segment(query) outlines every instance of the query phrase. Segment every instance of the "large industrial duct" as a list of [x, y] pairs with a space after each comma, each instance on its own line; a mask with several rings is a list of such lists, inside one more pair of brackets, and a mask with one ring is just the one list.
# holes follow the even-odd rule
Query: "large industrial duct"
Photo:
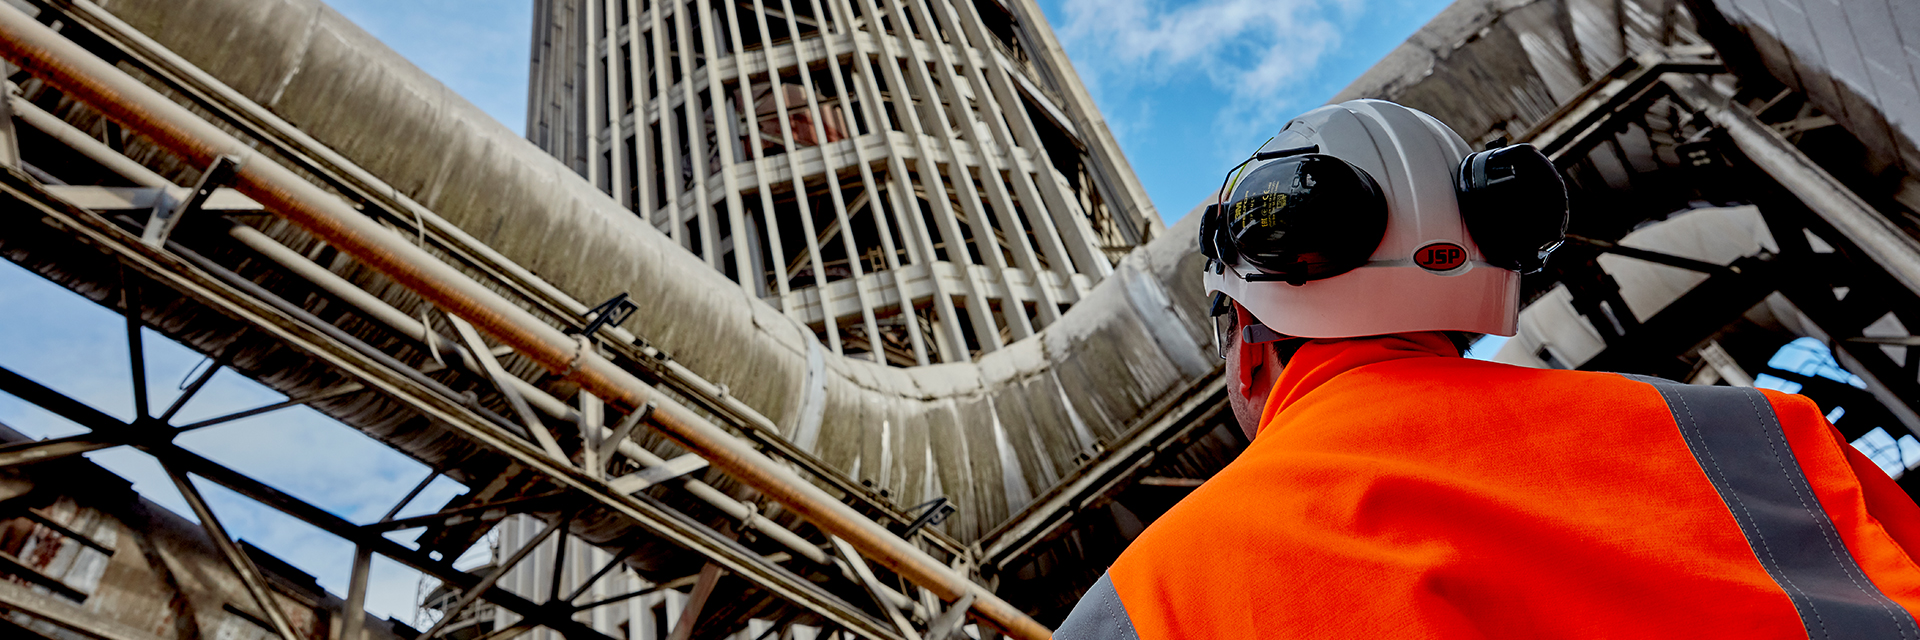
[[[589, 305], [625, 291], [641, 308], [624, 326], [768, 418], [793, 442], [906, 506], [938, 495], [953, 499], [959, 511], [944, 527], [962, 541], [977, 539], [1078, 467], [1092, 454], [1213, 371], [1216, 363], [1206, 356], [1192, 231], [1179, 227], [1121, 261], [1114, 272], [1052, 327], [974, 362], [899, 369], [830, 355], [807, 327], [755, 299], [561, 164], [445, 88], [318, 0], [117, 0], [102, 4], [115, 15], [547, 282]], [[418, 299], [369, 272], [347, 275], [405, 311], [418, 312]], [[310, 241], [294, 230], [269, 230], [298, 249]]]

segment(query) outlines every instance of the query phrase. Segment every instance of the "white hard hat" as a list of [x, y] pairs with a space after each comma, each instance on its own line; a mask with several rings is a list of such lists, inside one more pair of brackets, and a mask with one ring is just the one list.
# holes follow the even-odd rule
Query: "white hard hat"
[[1516, 330], [1521, 272], [1535, 271], [1564, 236], [1567, 212], [1566, 190], [1551, 162], [1530, 145], [1515, 145], [1474, 153], [1457, 133], [1426, 113], [1385, 101], [1359, 100], [1318, 108], [1299, 117], [1249, 159], [1203, 215], [1200, 244], [1209, 258], [1203, 284], [1219, 309], [1218, 293], [1237, 301], [1275, 335], [1306, 338], [1340, 338], [1422, 331], [1458, 331], [1511, 336]]

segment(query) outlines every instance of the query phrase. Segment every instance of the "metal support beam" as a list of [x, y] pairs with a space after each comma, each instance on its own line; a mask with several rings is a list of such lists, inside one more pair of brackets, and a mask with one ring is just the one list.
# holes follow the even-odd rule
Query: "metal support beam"
[[[0, 164], [7, 166], [19, 166], [21, 162], [17, 133], [14, 126], [11, 99], [17, 92], [17, 88], [8, 83], [4, 87], [0, 87]], [[10, 72], [12, 71], [11, 65], [0, 65]]]
[[858, 551], [845, 541], [836, 536], [829, 538], [835, 549], [850, 566], [873, 597], [874, 601], [893, 623], [902, 636], [910, 640], [922, 640], [907, 618], [888, 599], [882, 596], [884, 586], [873, 573], [863, 557], [859, 555]]
[[1729, 272], [1732, 267], [1660, 252], [1630, 247], [1613, 242], [1574, 235], [1566, 235], [1566, 243], [1590, 246], [1600, 251], [1644, 261], [1712, 275]]
[[606, 466], [602, 461], [603, 444], [600, 439], [603, 434], [604, 404], [596, 397], [585, 392], [578, 394], [578, 414], [580, 418], [577, 424], [577, 434], [581, 441], [581, 466], [588, 474], [597, 478], [604, 479]]
[[[568, 537], [563, 534], [555, 541], [556, 547], [549, 582], [549, 588], [546, 599], [549, 604], [558, 602], [560, 598], [561, 582], [565, 574], [565, 569], [570, 545]], [[563, 513], [556, 521], [558, 526], [562, 531], [566, 530], [573, 520], [574, 512]]]
[[220, 155], [202, 172], [199, 181], [183, 202], [173, 203], [171, 197], [162, 197], [156, 200], [150, 217], [144, 227], [142, 241], [158, 249], [164, 245], [173, 228], [186, 216], [198, 211], [207, 201], [214, 191], [231, 178], [242, 161], [238, 156]]
[[966, 619], [964, 614], [971, 604], [972, 594], [967, 594], [942, 613], [928, 625], [928, 631], [925, 640], [955, 640], [964, 637], [962, 626]]
[[365, 608], [365, 598], [369, 580], [372, 550], [364, 546], [356, 546], [355, 553], [346, 600], [342, 612], [343, 621], [338, 640], [362, 640], [362, 631], [366, 615]]
[[1764, 171], [1809, 209], [1830, 225], [1908, 291], [1920, 294], [1920, 243], [1867, 203], [1750, 112], [1708, 83], [1674, 76], [1668, 80], [1678, 94], [1692, 106], [1701, 109], [1711, 121], [1726, 130], [1728, 137], [1747, 159]]
[[668, 640], [690, 640], [698, 620], [722, 573], [722, 568], [709, 562], [698, 575], [692, 592], [682, 610]]
[[1618, 341], [1578, 366], [1581, 370], [1644, 373], [1677, 378], [1686, 371], [1655, 370], [1680, 365], [1669, 356], [1687, 352], [1763, 300], [1775, 290], [1775, 285], [1785, 268], [1760, 257], [1746, 257], [1734, 262], [1735, 269], [1711, 276], [1662, 309]]
[[568, 458], [551, 433], [509, 380], [512, 376], [501, 365], [471, 324], [458, 316], [446, 315], [447, 319], [455, 328], [474, 359], [478, 360], [501, 394], [506, 398], [533, 438], [546, 453], [557, 461], [567, 462]]
[[216, 548], [232, 569], [275, 632], [285, 640], [302, 640], [301, 636], [295, 635], [285, 613], [274, 600], [266, 578], [230, 537], [185, 471], [163, 458], [161, 464], [198, 519]]
[[[330, 512], [283, 493], [267, 485], [198, 455], [165, 442], [148, 442], [141, 447], [164, 463], [228, 488], [243, 496], [299, 519], [330, 534], [374, 551], [456, 587], [471, 588], [480, 579], [416, 550], [404, 547], [374, 532], [368, 532]], [[47, 410], [96, 432], [111, 436], [132, 433], [134, 427], [0, 366], [0, 390]], [[574, 638], [593, 640], [613, 640], [575, 621], [549, 611], [510, 592], [491, 590], [486, 598], [515, 613]]]
[[611, 489], [619, 493], [632, 494], [654, 485], [706, 468], [709, 462], [693, 454], [683, 454], [662, 464], [649, 467], [638, 472], [625, 475], [611, 480], [607, 483]]
[[122, 305], [128, 349], [136, 423], [150, 418], [149, 398], [144, 361], [144, 349], [142, 336], [141, 307], [138, 286], [131, 271], [123, 265], [120, 269], [121, 292], [120, 299]]
[[601, 469], [601, 477], [605, 476], [607, 469], [611, 467], [615, 454], [618, 450], [620, 445], [628, 440], [636, 427], [648, 417], [656, 406], [651, 402], [625, 416], [622, 420], [602, 442], [599, 453], [598, 458], [606, 468]]
[[639, 551], [639, 546], [628, 548], [614, 555], [603, 567], [587, 578], [579, 583], [573, 591], [569, 593], [564, 602], [571, 604], [587, 592], [593, 584], [601, 579], [618, 567], [626, 560]]
[[42, 462], [122, 445], [127, 443], [108, 434], [90, 432], [45, 440], [24, 442], [0, 446], [0, 468]]
[[[565, 519], [557, 519], [552, 521], [538, 534], [529, 540], [476, 584], [464, 589], [461, 597], [444, 611], [442, 617], [427, 631], [421, 637], [430, 640], [439, 636], [458, 616], [466, 607], [471, 605], [521, 561], [563, 526]], [[564, 537], [560, 542], [564, 547]]]
[[182, 392], [156, 420], [163, 425], [168, 423], [211, 379], [223, 366], [217, 362], [213, 362], [209, 357], [207, 368], [188, 384], [180, 389]]
[[440, 477], [438, 470], [430, 473], [399, 501], [381, 518], [380, 522], [392, 521], [396, 515], [408, 505], [434, 481]]
[[256, 416], [286, 408], [304, 405], [364, 391], [365, 387], [357, 383], [347, 383], [335, 388], [300, 398], [291, 398], [287, 400], [210, 418], [177, 427], [175, 432], [183, 432], [213, 426]]
[[[619, 595], [573, 607], [574, 612], [585, 611], [666, 590], [683, 588], [695, 584], [700, 574], [695, 575], [685, 576]], [[787, 556], [783, 552], [775, 556]], [[769, 562], [774, 561], [770, 555]]]
[[455, 508], [434, 513], [400, 519], [388, 519], [362, 526], [367, 531], [381, 533], [415, 528], [436, 526], [447, 527], [476, 522], [499, 520], [512, 515], [532, 512], [565, 500], [566, 496], [555, 492], [539, 495]]

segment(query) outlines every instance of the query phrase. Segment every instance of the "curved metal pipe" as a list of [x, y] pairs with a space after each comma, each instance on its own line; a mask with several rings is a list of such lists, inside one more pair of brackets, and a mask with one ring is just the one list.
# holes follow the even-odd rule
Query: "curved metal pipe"
[[[233, 178], [234, 188], [272, 211], [490, 335], [553, 372], [628, 412], [652, 402], [657, 406], [650, 419], [665, 435], [828, 533], [843, 539], [872, 559], [949, 601], [972, 593], [974, 616], [1016, 638], [1050, 638], [1049, 630], [985, 588], [968, 579], [698, 415], [551, 326], [280, 165], [12, 7], [0, 7], [0, 56], [191, 162], [204, 165], [225, 154], [242, 158]], [[576, 483], [582, 478], [558, 478]]]

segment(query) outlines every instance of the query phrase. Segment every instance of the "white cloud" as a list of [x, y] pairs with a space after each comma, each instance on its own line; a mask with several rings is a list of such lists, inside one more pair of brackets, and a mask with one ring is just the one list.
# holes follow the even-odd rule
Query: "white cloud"
[[1201, 0], [1177, 6], [1164, 0], [1063, 0], [1064, 17], [1058, 33], [1094, 92], [1135, 90], [1201, 77], [1227, 99], [1213, 115], [1213, 133], [1229, 148], [1247, 147], [1249, 138], [1264, 138], [1319, 96], [1303, 101], [1290, 92], [1318, 67], [1321, 57], [1341, 43], [1341, 18], [1353, 15], [1359, 0]]

